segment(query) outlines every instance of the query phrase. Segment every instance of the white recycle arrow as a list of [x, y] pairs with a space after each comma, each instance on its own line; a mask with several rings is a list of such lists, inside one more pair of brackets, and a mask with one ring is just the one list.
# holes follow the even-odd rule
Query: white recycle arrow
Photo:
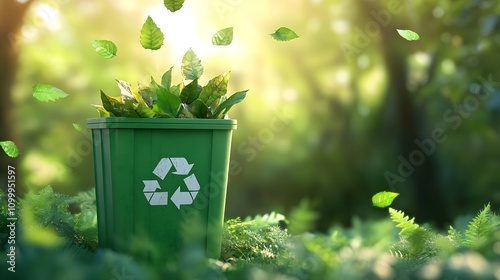
[[185, 158], [162, 158], [156, 167], [153, 171], [154, 174], [163, 180], [171, 169], [172, 165], [174, 166], [175, 170], [172, 174], [181, 175], [188, 175], [192, 168], [194, 164], [189, 164]]
[[179, 186], [178, 188], [172, 196], [171, 199], [172, 201], [177, 207], [179, 210], [181, 205], [187, 205], [192, 204], [197, 195], [199, 190], [200, 190], [200, 186], [196, 178], [195, 174], [191, 174], [191, 175], [185, 178], [184, 181], [189, 190], [189, 192], [181, 192]]
[[150, 205], [168, 205], [168, 192], [154, 192], [158, 189], [162, 189], [156, 180], [144, 180], [143, 182], [145, 186], [143, 191], [146, 198], [150, 203]]
[[170, 158], [170, 159], [176, 170], [173, 174], [180, 175], [188, 175], [192, 168], [194, 164], [189, 164], [185, 158]]
[[180, 188], [179, 186], [173, 195], [172, 195], [171, 199], [172, 201], [180, 211], [180, 205], [189, 205], [193, 203], [193, 198], [189, 192], [182, 192], [181, 193]]

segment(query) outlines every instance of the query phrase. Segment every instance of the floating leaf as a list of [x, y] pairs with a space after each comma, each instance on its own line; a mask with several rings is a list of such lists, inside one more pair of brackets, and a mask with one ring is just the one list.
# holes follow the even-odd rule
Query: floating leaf
[[233, 27], [229, 27], [224, 29], [219, 30], [216, 34], [213, 35], [212, 40], [212, 44], [218, 46], [226, 46], [231, 44], [233, 39]]
[[172, 12], [175, 12], [181, 9], [183, 5], [184, 1], [185, 0], [164, 0], [164, 4], [166, 8]]
[[81, 127], [82, 126], [76, 123], [73, 123], [73, 126], [77, 131], [82, 132], [83, 132], [83, 128]]
[[215, 119], [216, 118], [223, 118], [232, 107], [234, 105], [239, 103], [245, 99], [247, 91], [249, 90], [244, 90], [246, 91], [242, 91], [235, 93], [232, 95], [218, 106], [213, 115]]
[[163, 44], [164, 39], [164, 35], [149, 15], [147, 19], [143, 25], [140, 34], [140, 43], [145, 49], [156, 50], [160, 49]]
[[289, 41], [295, 39], [299, 37], [294, 31], [286, 27], [281, 27], [273, 33], [269, 35], [276, 40], [281, 41]]
[[117, 47], [112, 41], [106, 40], [95, 40], [91, 42], [91, 43], [95, 50], [97, 54], [105, 58], [110, 59], [115, 57], [117, 53]]
[[405, 30], [397, 29], [397, 33], [398, 32], [400, 36], [409, 41], [413, 41], [421, 39], [420, 38], [420, 37], [416, 32], [409, 30]]
[[17, 147], [14, 142], [10, 141], [0, 141], [0, 145], [4, 151], [9, 157], [16, 158], [19, 154], [18, 148]]
[[384, 208], [390, 206], [395, 198], [399, 195], [399, 193], [383, 191], [376, 194], [372, 197], [372, 201], [373, 205], [377, 207]]
[[33, 87], [33, 96], [38, 100], [43, 102], [54, 101], [58, 100], [58, 99], [67, 97], [68, 95], [63, 91], [53, 86], [44, 84], [38, 84]]
[[204, 69], [201, 63], [201, 61], [196, 55], [191, 48], [190, 48], [183, 57], [182, 62], [182, 73], [186, 80], [193, 80], [197, 79], [201, 77], [204, 71]]

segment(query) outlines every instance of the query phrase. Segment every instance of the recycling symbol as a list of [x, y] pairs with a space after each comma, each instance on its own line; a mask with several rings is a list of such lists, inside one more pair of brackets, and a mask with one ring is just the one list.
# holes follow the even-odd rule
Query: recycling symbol
[[[182, 192], [180, 185], [176, 190], [170, 198], [170, 199], [180, 211], [181, 205], [188, 205], [192, 204], [200, 189], [200, 186], [194, 173], [189, 175], [194, 164], [189, 164], [185, 158], [162, 158], [153, 171], [153, 172], [159, 179], [164, 180], [167, 175], [172, 170], [171, 174], [182, 176], [186, 176], [183, 180], [189, 192]], [[160, 185], [157, 180], [143, 180], [144, 186], [143, 192], [148, 202], [153, 206], [162, 205], [168, 205], [169, 197], [168, 192], [156, 191], [161, 189]]]

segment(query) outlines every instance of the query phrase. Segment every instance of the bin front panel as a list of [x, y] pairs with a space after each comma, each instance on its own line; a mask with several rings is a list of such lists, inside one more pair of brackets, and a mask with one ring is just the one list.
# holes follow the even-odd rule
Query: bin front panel
[[99, 241], [102, 246], [125, 252], [133, 251], [135, 246], [153, 248], [153, 254], [165, 257], [172, 255], [191, 243], [195, 243], [206, 248], [206, 255], [212, 257], [219, 257], [224, 213], [231, 134], [231, 130], [198, 129], [194, 130], [178, 129], [114, 129], [101, 128], [93, 130], [95, 162], [96, 189], [98, 208]]

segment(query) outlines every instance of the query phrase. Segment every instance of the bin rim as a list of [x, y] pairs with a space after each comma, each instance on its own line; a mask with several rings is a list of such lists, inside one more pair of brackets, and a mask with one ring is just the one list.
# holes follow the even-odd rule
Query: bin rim
[[92, 129], [106, 129], [113, 128], [117, 129], [121, 128], [128, 129], [211, 129], [232, 130], [237, 128], [237, 121], [233, 119], [214, 119], [184, 118], [142, 118], [120, 117], [102, 117], [100, 118], [91, 118], [87, 119], [87, 128]]

